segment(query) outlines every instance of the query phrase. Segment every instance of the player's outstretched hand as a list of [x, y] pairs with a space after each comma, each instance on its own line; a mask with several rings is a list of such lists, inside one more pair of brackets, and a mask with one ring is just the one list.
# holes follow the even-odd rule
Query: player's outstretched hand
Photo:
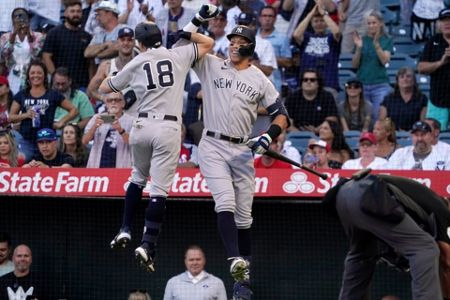
[[270, 135], [266, 133], [252, 139], [249, 141], [249, 145], [253, 152], [257, 154], [263, 154], [269, 150], [269, 145], [271, 144], [272, 140], [273, 139], [269, 136]]
[[206, 5], [202, 5], [201, 9], [199, 11], [196, 15], [196, 18], [200, 21], [202, 22], [211, 20], [212, 19], [213, 19], [219, 14], [220, 10], [218, 7], [212, 4], [204, 4]]

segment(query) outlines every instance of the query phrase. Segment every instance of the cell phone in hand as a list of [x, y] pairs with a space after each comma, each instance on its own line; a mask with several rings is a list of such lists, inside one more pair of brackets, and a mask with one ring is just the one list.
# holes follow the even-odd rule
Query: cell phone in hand
[[105, 123], [113, 123], [115, 121], [115, 117], [114, 115], [104, 114], [100, 116], [101, 118], [104, 122]]

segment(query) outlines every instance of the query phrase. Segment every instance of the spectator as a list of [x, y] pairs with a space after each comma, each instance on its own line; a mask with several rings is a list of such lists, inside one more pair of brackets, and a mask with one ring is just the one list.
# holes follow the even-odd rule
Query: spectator
[[97, 15], [96, 10], [102, 1], [103, 0], [87, 0], [90, 4], [89, 14], [88, 15], [84, 26], [84, 30], [89, 33], [89, 34], [94, 35], [102, 31], [102, 27], [97, 19]]
[[[292, 165], [286, 162], [278, 160], [264, 154], [254, 159], [254, 167], [256, 168], [269, 169], [292, 169]], [[271, 150], [277, 153], [281, 153], [281, 151], [283, 147], [283, 143], [277, 138], [273, 140], [269, 146], [269, 150]]]
[[426, 123], [430, 126], [432, 130], [431, 135], [432, 133], [432, 145], [437, 149], [435, 150], [439, 153], [450, 153], [450, 145], [447, 143], [439, 140], [440, 132], [440, 122], [432, 118], [427, 118], [423, 121]]
[[343, 163], [354, 156], [354, 153], [346, 142], [341, 128], [338, 122], [332, 121], [324, 121], [319, 128], [319, 135], [320, 139], [326, 142], [330, 146], [330, 150], [328, 153], [329, 164], [331, 168], [340, 168]]
[[[24, 137], [20, 142], [20, 146], [28, 161], [37, 152], [35, 141], [37, 131], [42, 128], [51, 128], [60, 129], [70, 120], [76, 117], [78, 112], [71, 102], [58, 92], [50, 89], [49, 90], [47, 70], [44, 63], [40, 61], [32, 61], [29, 66], [26, 75], [27, 82], [25, 88], [14, 96], [12, 105], [10, 111], [10, 121], [13, 123], [20, 122], [20, 134]], [[54, 120], [56, 108], [59, 106], [70, 112], [55, 123]]]
[[164, 300], [205, 300], [210, 299], [227, 300], [226, 290], [221, 279], [205, 271], [206, 258], [202, 249], [199, 246], [193, 245], [188, 247], [185, 253], [185, 261], [186, 271], [170, 279], [167, 283], [164, 295]]
[[372, 122], [371, 113], [372, 115], [372, 104], [364, 99], [361, 80], [355, 78], [350, 78], [345, 85], [345, 97], [344, 101], [340, 102], [337, 107], [340, 121], [344, 132], [349, 130], [368, 131]]
[[30, 267], [32, 263], [32, 254], [31, 250], [27, 245], [21, 244], [14, 249], [13, 256], [14, 270], [1, 277], [0, 278], [0, 299], [7, 299], [11, 300], [16, 299], [25, 299], [26, 296], [33, 296], [39, 299], [49, 299], [47, 296], [47, 289], [42, 279], [36, 273], [31, 271]]
[[198, 166], [198, 147], [194, 144], [188, 143], [187, 144], [185, 139], [186, 137], [186, 128], [184, 124], [181, 124], [181, 141], [182, 141], [178, 165], [179, 168], [197, 168]]
[[[333, 168], [329, 163], [328, 155], [330, 151], [330, 147], [328, 143], [322, 140], [311, 140], [308, 146], [309, 152], [305, 154], [303, 162], [305, 166], [309, 167], [313, 169], [329, 169]], [[341, 164], [333, 164], [334, 168], [340, 168]]]
[[25, 162], [25, 158], [24, 154], [20, 153], [17, 146], [16, 142], [12, 134], [8, 131], [0, 131], [0, 168], [13, 167], [21, 167]]
[[[187, 139], [197, 145], [199, 144], [204, 127], [203, 122], [203, 107], [202, 103], [203, 99], [203, 95], [200, 80], [195, 72], [191, 69], [188, 74], [190, 85], [187, 92], [187, 100], [183, 107], [183, 123], [187, 129]], [[228, 38], [227, 40], [227, 48], [228, 46]]]
[[162, 38], [163, 44], [166, 48], [170, 49], [176, 41], [177, 37], [177, 32], [187, 25], [196, 14], [196, 10], [184, 7], [182, 5], [183, 0], [166, 0], [167, 8], [165, 7], [161, 10], [159, 14], [155, 16], [155, 22], [161, 31], [163, 39]]
[[304, 130], [305, 131], [317, 132], [321, 123], [325, 120], [337, 121], [337, 109], [335, 101], [331, 93], [323, 90], [323, 83], [322, 78], [316, 70], [311, 69], [307, 69], [300, 75], [301, 83], [301, 88], [295, 91], [288, 96], [286, 100], [286, 107], [289, 113], [291, 120], [291, 126], [288, 131]]
[[155, 16], [159, 14], [162, 9], [163, 9], [164, 5], [163, 1], [159, 0], [154, 1], [146, 0], [118, 0], [118, 8], [120, 12], [119, 19], [119, 23], [124, 24], [132, 28], [135, 28], [137, 24], [146, 21], [155, 21]]
[[[2, 2], [2, 12], [0, 15], [0, 36], [3, 34], [12, 30], [12, 26], [10, 17], [13, 10], [18, 7], [22, 7], [26, 9], [28, 9], [28, 0], [5, 0], [3, 1]], [[0, 72], [1, 75], [4, 72]]]
[[358, 70], [357, 74], [363, 85], [365, 99], [371, 102], [373, 106], [372, 116], [373, 120], [378, 120], [380, 105], [384, 98], [391, 90], [385, 66], [390, 60], [393, 49], [393, 40], [385, 32], [383, 17], [379, 11], [373, 11], [366, 17], [367, 25], [367, 34], [361, 38], [358, 32], [354, 32], [353, 37], [356, 48], [355, 54], [353, 55], [352, 62], [353, 67]]
[[265, 5], [264, 1], [259, 0], [255, 0], [237, 1], [232, 0], [230, 1], [220, 1], [221, 3], [228, 2], [227, 5], [221, 5], [230, 7], [224, 9], [227, 14], [227, 25], [225, 31], [228, 35], [232, 30], [238, 24], [238, 20], [241, 13], [247, 13], [254, 16], [258, 15], [261, 10]]
[[228, 48], [228, 40], [225, 33], [225, 28], [227, 24], [226, 13], [225, 11], [221, 10], [219, 14], [213, 19], [208, 22], [208, 30], [214, 38], [215, 42], [213, 49], [213, 54], [222, 58], [225, 59], [227, 58]]
[[450, 170], [450, 152], [438, 153], [435, 147], [433, 147], [432, 142], [433, 138], [431, 133], [432, 131], [431, 127], [426, 123], [418, 120], [412, 127], [411, 132], [413, 144], [414, 145], [401, 148], [395, 151], [389, 159], [387, 169], [414, 170]]
[[417, 43], [426, 41], [434, 35], [436, 31], [436, 24], [438, 20], [439, 13], [444, 7], [444, 1], [440, 0], [416, 0], [413, 7], [412, 11], [411, 20], [411, 39]]
[[372, 10], [380, 10], [380, 0], [341, 0], [339, 7], [339, 19], [342, 30], [341, 53], [351, 53], [353, 50], [355, 45], [353, 36], [356, 30], [361, 34], [364, 27], [364, 17]]
[[[64, 67], [60, 67], [55, 70], [53, 76], [52, 85], [53, 89], [59, 92], [67, 99], [71, 102], [74, 107], [78, 110], [79, 114], [73, 119], [68, 122], [75, 123], [83, 130], [89, 120], [94, 114], [94, 110], [92, 105], [89, 99], [85, 93], [77, 89], [73, 88], [72, 79], [69, 74], [69, 70]], [[54, 120], [56, 123], [69, 113], [68, 111], [60, 107], [57, 107], [55, 113]]]
[[9, 116], [9, 112], [12, 102], [12, 95], [11, 91], [9, 87], [9, 83], [6, 77], [4, 76], [0, 76], [0, 130], [5, 130], [11, 127], [10, 125]]
[[64, 67], [69, 70], [69, 74], [72, 79], [74, 86], [86, 88], [90, 79], [89, 68], [93, 63], [93, 59], [84, 59], [84, 52], [93, 37], [83, 29], [80, 25], [82, 21], [82, 10], [81, 1], [77, 0], [69, 0], [65, 6], [64, 15], [65, 19], [64, 24], [58, 26], [50, 30], [47, 35], [45, 41], [42, 51], [42, 58], [50, 74], [53, 74], [58, 67]]
[[50, 26], [52, 27], [56, 26], [60, 24], [60, 14], [62, 6], [62, 0], [47, 0], [45, 1], [29, 1], [29, 9], [32, 14], [32, 17], [30, 22], [32, 30], [37, 31], [43, 31], [46, 27]]
[[104, 79], [115, 74], [119, 71], [134, 57], [134, 53], [133, 49], [135, 44], [134, 33], [132, 29], [128, 27], [124, 27], [119, 30], [118, 35], [118, 56], [109, 60], [106, 60], [101, 63], [100, 64], [95, 75], [91, 80], [88, 86], [87, 90], [88, 96], [98, 101], [102, 101], [102, 95], [97, 91], [100, 85]]
[[441, 130], [446, 130], [449, 122], [450, 106], [450, 101], [448, 98], [450, 94], [450, 85], [448, 81], [450, 77], [450, 64], [447, 64], [450, 60], [450, 8], [445, 8], [439, 14], [439, 24], [440, 32], [432, 37], [425, 45], [417, 67], [419, 72], [425, 74], [430, 74], [430, 100], [428, 101], [427, 112], [427, 117], [433, 118], [437, 120], [441, 123]]
[[100, 64], [101, 60], [117, 56], [118, 52], [117, 37], [118, 39], [118, 31], [126, 25], [119, 24], [118, 17], [119, 12], [115, 3], [116, 2], [104, 0], [95, 9], [96, 17], [102, 29], [97, 33], [94, 34], [92, 39], [84, 52], [85, 58], [95, 58], [96, 64]]
[[414, 70], [408, 67], [402, 67], [397, 71], [395, 87], [393, 92], [386, 96], [381, 104], [379, 118], [384, 119], [389, 116], [396, 125], [396, 130], [402, 130], [409, 131], [413, 124], [417, 121], [424, 120], [426, 113], [426, 107], [428, 100], [426, 96], [420, 91], [417, 83]]
[[73, 167], [80, 168], [86, 167], [89, 154], [87, 147], [82, 143], [82, 130], [77, 124], [70, 124], [65, 125], [62, 131], [62, 134], [59, 145], [59, 151], [63, 153], [68, 154], [74, 159], [74, 163]]
[[[293, 33], [293, 37], [300, 46], [301, 57], [300, 62], [300, 72], [310, 68], [315, 69], [322, 75], [323, 79], [324, 88], [328, 91], [332, 93], [336, 100], [339, 88], [338, 71], [338, 64], [340, 49], [340, 40], [341, 36], [338, 25], [331, 19], [327, 11], [321, 5], [317, 4], [308, 14], [305, 19], [302, 20]], [[307, 29], [310, 24], [314, 32], [308, 32]], [[331, 32], [327, 32], [328, 28]]]
[[388, 160], [394, 151], [401, 146], [397, 143], [396, 136], [395, 124], [390, 118], [386, 118], [382, 120], [377, 120], [374, 125], [373, 133], [376, 137], [378, 146], [376, 152], [376, 156], [384, 158]]
[[25, 86], [26, 75], [26, 71], [30, 63], [33, 59], [37, 58], [42, 48], [44, 41], [44, 36], [38, 32], [31, 31], [29, 21], [29, 14], [27, 10], [18, 6], [12, 11], [11, 18], [13, 25], [12, 31], [4, 34], [0, 37], [0, 66], [0, 75], [4, 73], [6, 67], [8, 71], [8, 76], [9, 86], [14, 95]]
[[342, 166], [342, 169], [352, 169], [356, 170], [368, 168], [375, 170], [385, 168], [387, 161], [386, 159], [380, 157], [376, 157], [375, 152], [376, 154], [377, 143], [376, 138], [373, 133], [365, 132], [361, 134], [359, 141], [359, 158], [347, 160]]
[[[301, 20], [304, 20], [309, 12], [312, 10], [317, 3], [315, 0], [284, 0], [282, 4], [282, 12], [285, 14], [291, 15], [289, 19], [289, 23], [286, 34], [289, 38], [293, 36], [293, 33]], [[336, 10], [336, 6], [333, 0], [323, 0], [318, 2], [323, 6], [327, 12], [332, 12]]]
[[129, 146], [129, 136], [134, 118], [124, 113], [123, 110], [125, 102], [122, 94], [113, 92], [105, 95], [105, 101], [107, 110], [106, 114], [97, 114], [93, 116], [86, 126], [82, 140], [84, 145], [86, 145], [93, 140], [92, 147], [90, 151], [87, 168], [131, 168], [131, 154]]
[[14, 265], [12, 261], [10, 260], [11, 248], [11, 239], [9, 235], [5, 232], [0, 232], [0, 277], [14, 270]]
[[128, 300], [151, 300], [150, 295], [146, 292], [148, 291], [142, 290], [134, 290], [129, 293]]
[[273, 71], [273, 80], [274, 84], [278, 91], [281, 91], [282, 77], [283, 79], [282, 68], [290, 68], [292, 65], [292, 54], [289, 43], [289, 40], [284, 33], [279, 32], [275, 27], [275, 25], [277, 18], [277, 10], [272, 6], [265, 6], [260, 12], [259, 16], [259, 20], [260, 28], [257, 36], [259, 36], [263, 39], [268, 40], [272, 45], [276, 59], [278, 69]]
[[23, 165], [23, 168], [70, 168], [74, 166], [74, 159], [68, 154], [58, 151], [57, 141], [57, 137], [55, 131], [49, 128], [44, 128], [38, 131], [36, 140], [39, 150], [39, 154], [34, 157], [31, 161]]

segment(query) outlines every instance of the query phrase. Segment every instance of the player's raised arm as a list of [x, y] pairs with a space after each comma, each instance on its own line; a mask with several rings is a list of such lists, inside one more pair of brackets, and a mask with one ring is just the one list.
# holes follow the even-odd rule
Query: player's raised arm
[[198, 48], [198, 53], [199, 57], [202, 57], [212, 49], [214, 45], [214, 40], [211, 38], [205, 35], [198, 33], [192, 32], [194, 33], [188, 32], [183, 32], [181, 35], [182, 38], [187, 39], [197, 44]]

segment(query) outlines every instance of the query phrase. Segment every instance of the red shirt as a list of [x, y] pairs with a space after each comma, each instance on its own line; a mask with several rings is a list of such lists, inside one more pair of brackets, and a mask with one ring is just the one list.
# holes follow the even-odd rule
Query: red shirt
[[274, 159], [272, 164], [268, 166], [264, 165], [262, 162], [262, 157], [259, 157], [254, 160], [254, 167], [257, 168], [276, 169], [292, 169], [292, 166], [289, 164], [285, 162], [278, 160]]
[[[17, 167], [20, 167], [24, 165], [25, 161], [25, 157], [23, 155], [19, 155], [17, 159], [18, 160], [18, 164]], [[9, 163], [9, 160], [0, 158], [0, 167], [11, 167]]]

